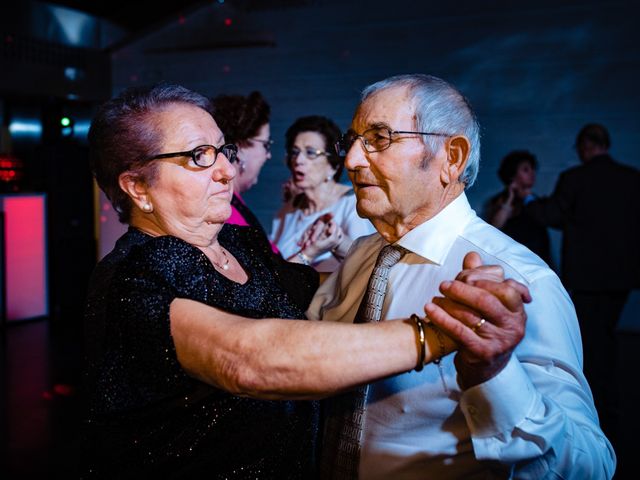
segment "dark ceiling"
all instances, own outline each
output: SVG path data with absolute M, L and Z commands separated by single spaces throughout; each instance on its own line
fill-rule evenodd
M 216 3 L 215 0 L 207 2 L 199 0 L 78 0 L 48 0 L 47 3 L 59 5 L 74 9 L 94 16 L 103 18 L 125 29 L 131 34 L 179 16 L 184 15 L 205 4 Z
M 117 25 L 126 29 L 129 33 L 133 34 L 150 29 L 165 22 L 176 19 L 206 5 L 214 7 L 226 6 L 236 10 L 250 11 L 261 10 L 268 10 L 306 6 L 323 0 L 173 0 L 45 0 L 46 3 L 55 4 L 75 9 L 88 14 L 106 19 Z

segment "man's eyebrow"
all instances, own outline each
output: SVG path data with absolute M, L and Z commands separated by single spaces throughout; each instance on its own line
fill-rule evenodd
M 387 129 L 391 130 L 391 127 L 387 124 L 384 122 L 376 122 L 369 125 L 368 124 L 368 129 L 380 128 Z

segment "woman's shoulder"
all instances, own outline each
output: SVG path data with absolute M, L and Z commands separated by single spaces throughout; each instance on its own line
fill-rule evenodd
M 204 273 L 208 265 L 206 257 L 203 252 L 196 247 L 177 237 L 167 235 L 165 236 L 153 237 L 142 244 L 133 246 L 126 257 L 119 265 L 118 272 L 120 277 L 155 278 L 163 278 L 171 284 L 179 283 L 197 271 Z
M 203 253 L 195 246 L 177 237 L 169 235 L 154 237 L 143 244 L 136 247 L 132 248 L 131 253 L 137 259 L 144 261 L 156 261 L 162 258 L 171 257 L 176 255 L 199 256 Z

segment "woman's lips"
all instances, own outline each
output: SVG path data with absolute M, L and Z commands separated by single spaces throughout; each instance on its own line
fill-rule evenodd
M 224 196 L 229 197 L 231 196 L 230 191 L 230 189 L 224 189 L 226 190 L 221 190 L 212 194 L 212 196 Z

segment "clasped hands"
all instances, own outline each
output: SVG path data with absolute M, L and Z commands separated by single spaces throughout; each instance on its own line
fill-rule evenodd
M 339 247 L 346 237 L 340 225 L 335 222 L 331 213 L 327 213 L 317 218 L 314 222 L 303 234 L 298 243 L 302 252 L 307 256 L 313 259 L 317 256 L 328 251 L 336 251 Z
M 471 251 L 464 258 L 462 270 L 453 281 L 442 282 L 439 288 L 444 297 L 434 297 L 432 301 L 425 305 L 425 312 L 432 323 L 459 345 L 454 361 L 461 387 L 466 389 L 489 380 L 503 369 L 509 360 L 513 351 L 524 336 L 526 319 L 524 304 L 532 301 L 527 287 L 512 279 L 504 280 L 504 270 L 499 266 L 491 265 L 483 265 L 479 255 Z

